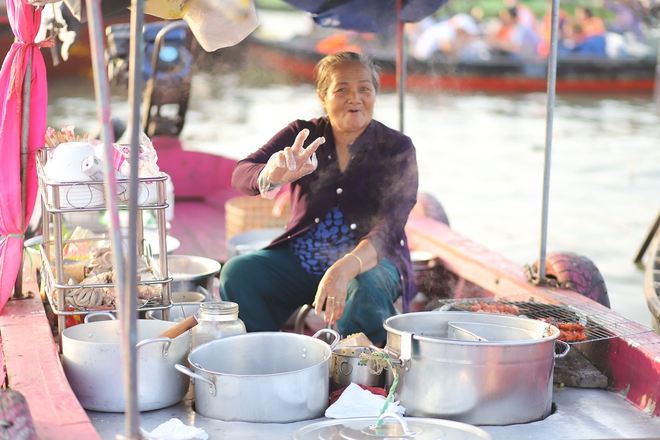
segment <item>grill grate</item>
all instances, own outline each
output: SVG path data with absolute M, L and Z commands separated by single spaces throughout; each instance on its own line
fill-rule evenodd
M 553 318 L 557 321 L 570 324 L 577 323 L 584 325 L 585 341 L 568 342 L 574 344 L 634 335 L 653 331 L 614 313 L 610 313 L 592 305 L 580 303 L 579 308 L 571 298 L 552 291 L 552 303 L 548 303 L 545 296 L 542 303 L 532 294 L 522 294 L 495 298 L 477 298 L 441 300 L 439 310 L 471 311 L 471 307 L 477 302 L 492 305 L 502 304 L 517 307 L 521 315 L 533 319 L 540 319 Z

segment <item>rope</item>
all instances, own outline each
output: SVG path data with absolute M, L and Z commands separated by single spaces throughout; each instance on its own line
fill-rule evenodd
M 389 368 L 393 374 L 393 381 L 383 406 L 378 416 L 376 427 L 380 427 L 384 421 L 379 417 L 384 413 L 385 413 L 390 403 L 393 399 L 395 390 L 398 384 L 398 372 L 394 367 L 388 353 L 384 350 L 376 350 L 369 353 L 361 353 L 358 365 L 366 365 L 371 373 L 376 374 L 381 374 L 385 370 Z

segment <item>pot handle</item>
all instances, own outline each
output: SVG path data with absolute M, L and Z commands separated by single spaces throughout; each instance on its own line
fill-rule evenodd
M 339 341 L 341 337 L 341 335 L 336 331 L 332 329 L 322 329 L 318 331 L 311 337 L 316 338 L 322 334 L 327 334 L 331 335 L 335 338 L 333 342 L 329 345 L 332 350 L 336 346 Z
M 113 313 L 108 311 L 97 311 L 99 312 L 88 313 L 86 316 L 85 314 L 84 323 L 88 323 L 90 318 L 97 316 L 108 316 L 110 321 L 111 320 L 115 320 L 117 319 Z
M 169 353 L 168 350 L 171 344 L 172 340 L 166 337 L 158 337 L 146 339 L 141 341 L 136 344 L 136 350 L 148 344 L 152 343 L 163 342 L 164 344 L 162 352 L 162 357 L 167 358 Z
M 406 371 L 410 370 L 411 365 L 412 351 L 412 346 L 414 334 L 413 332 L 409 332 L 403 331 L 400 338 L 400 344 L 401 348 L 400 359 L 402 366 Z
M 415 433 L 410 430 L 407 423 L 403 417 L 397 413 L 393 412 L 385 412 L 379 416 L 375 425 L 372 425 L 375 427 L 380 426 L 385 418 L 393 418 L 397 420 L 401 425 L 404 431 L 404 435 L 407 436 Z
M 175 369 L 182 373 L 187 375 L 191 378 L 208 384 L 210 388 L 210 392 L 212 397 L 216 396 L 217 392 L 215 383 L 200 375 L 195 373 L 185 366 L 178 364 L 174 364 Z
M 567 343 L 563 341 L 557 339 L 556 341 L 555 339 L 555 344 L 563 345 L 565 346 L 563 352 L 554 354 L 554 358 L 556 359 L 565 357 L 569 352 L 570 350 L 570 345 Z
M 173 339 L 184 333 L 188 330 L 192 328 L 197 325 L 198 321 L 198 315 L 191 315 L 175 325 L 169 328 L 163 332 L 158 335 L 158 337 L 167 337 Z

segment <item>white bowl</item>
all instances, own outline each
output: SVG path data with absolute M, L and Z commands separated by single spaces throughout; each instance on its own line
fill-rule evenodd
M 56 187 L 59 190 L 60 208 L 89 208 L 101 206 L 105 204 L 104 192 L 100 186 L 96 186 L 81 184 L 82 185 L 48 186 L 48 204 L 54 205 L 54 192 Z
M 235 256 L 255 252 L 269 245 L 273 240 L 284 232 L 284 228 L 266 228 L 264 229 L 260 229 L 245 231 L 234 236 L 227 240 L 227 253 L 229 259 Z
M 50 180 L 63 182 L 80 181 L 87 181 L 91 179 L 80 169 L 85 158 L 94 155 L 94 150 L 87 142 L 66 142 L 58 145 L 53 151 L 53 156 L 46 164 L 44 168 L 46 175 Z

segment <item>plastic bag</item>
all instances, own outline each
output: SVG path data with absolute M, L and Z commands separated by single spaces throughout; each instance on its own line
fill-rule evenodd
M 256 8 L 252 0 L 190 0 L 188 11 L 182 18 L 189 24 L 191 30 L 204 50 L 211 52 L 221 48 L 236 45 L 256 29 L 259 23 L 256 12 Z

